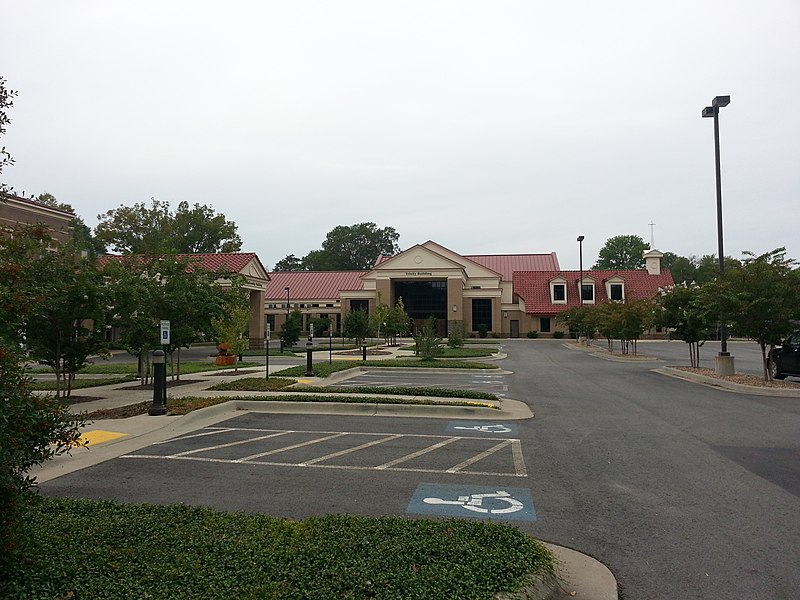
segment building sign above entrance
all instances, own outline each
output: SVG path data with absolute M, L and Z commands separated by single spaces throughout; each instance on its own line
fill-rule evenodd
M 432 272 L 428 272 L 414 271 L 412 272 L 408 271 L 404 273 L 407 276 L 432 276 Z

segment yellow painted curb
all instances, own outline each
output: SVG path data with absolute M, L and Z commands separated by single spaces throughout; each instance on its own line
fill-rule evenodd
M 124 433 L 99 430 L 94 430 L 90 431 L 87 431 L 82 434 L 79 439 L 79 444 L 89 446 L 107 442 L 116 439 L 127 436 L 129 434 Z

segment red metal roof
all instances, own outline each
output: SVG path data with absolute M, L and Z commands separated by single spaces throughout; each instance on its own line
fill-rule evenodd
M 509 254 L 487 255 L 464 255 L 465 258 L 477 263 L 502 275 L 502 281 L 511 281 L 514 273 L 522 271 L 555 271 L 559 269 L 558 259 L 554 252 L 545 254 Z
M 266 301 L 275 301 L 286 300 L 286 287 L 290 288 L 289 293 L 290 301 L 299 300 L 324 299 L 337 299 L 341 290 L 363 290 L 363 283 L 361 279 L 368 271 L 342 271 L 320 272 L 293 271 L 291 272 L 269 272 L 270 280 L 266 295 Z
M 221 270 L 237 273 L 241 272 L 254 258 L 263 270 L 263 266 L 255 253 L 209 253 L 207 254 L 178 254 L 174 256 L 180 260 L 189 260 L 188 271 L 198 267 L 212 272 L 222 271 Z M 101 267 L 112 261 L 131 259 L 135 256 L 137 260 L 144 260 L 146 255 L 102 255 L 98 257 L 98 263 Z
M 557 314 L 570 307 L 579 305 L 578 286 L 581 271 L 518 271 L 513 274 L 513 291 L 525 301 L 525 313 L 530 314 Z M 584 280 L 591 278 L 595 281 L 595 304 L 608 301 L 604 282 L 613 277 L 618 277 L 623 280 L 625 299 L 653 298 L 659 289 L 673 285 L 673 279 L 669 270 L 662 270 L 659 275 L 651 275 L 645 270 L 592 270 L 583 272 Z M 567 282 L 567 304 L 552 304 L 550 294 L 550 280 L 562 276 Z

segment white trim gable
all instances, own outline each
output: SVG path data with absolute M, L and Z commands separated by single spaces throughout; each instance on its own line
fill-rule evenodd
M 558 276 L 551 279 L 549 282 L 550 300 L 552 304 L 568 304 L 568 290 L 567 279 L 562 276 Z M 561 286 L 561 290 L 563 293 L 563 299 L 556 299 L 556 295 L 555 290 L 556 286 Z

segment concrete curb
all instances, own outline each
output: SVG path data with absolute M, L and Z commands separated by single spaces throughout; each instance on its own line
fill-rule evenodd
M 776 388 L 769 388 L 753 386 L 726 381 L 696 373 L 693 373 L 672 367 L 663 367 L 651 370 L 654 372 L 686 381 L 737 393 L 768 397 L 800 398 L 800 389 Z

